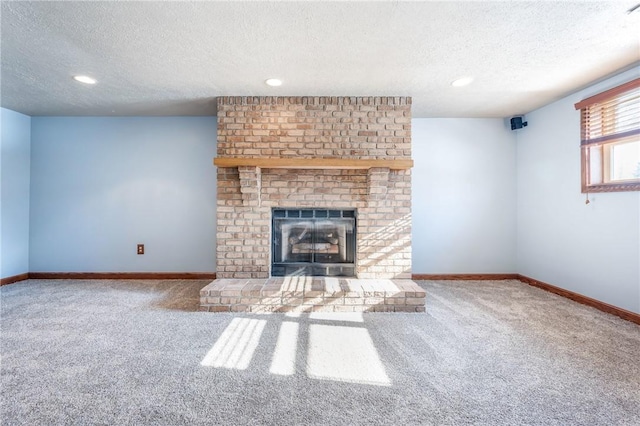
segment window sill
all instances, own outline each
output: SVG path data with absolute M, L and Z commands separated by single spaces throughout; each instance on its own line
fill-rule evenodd
M 592 185 L 586 186 L 582 185 L 582 193 L 591 193 L 614 192 L 621 192 L 640 191 L 640 182 L 626 182 L 624 183 L 613 183 Z

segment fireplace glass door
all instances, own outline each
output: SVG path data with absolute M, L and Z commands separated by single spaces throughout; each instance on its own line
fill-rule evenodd
M 355 276 L 355 245 L 356 217 L 354 210 L 286 209 L 273 209 L 272 236 L 272 276 L 303 275 L 326 276 Z

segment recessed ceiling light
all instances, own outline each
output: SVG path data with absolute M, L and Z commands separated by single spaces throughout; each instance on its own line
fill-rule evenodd
M 274 78 L 270 78 L 265 81 L 266 84 L 273 87 L 280 86 L 282 85 L 282 81 L 279 79 Z
M 96 84 L 97 81 L 94 79 L 90 77 L 82 75 L 77 75 L 73 77 L 73 79 L 79 82 L 87 84 L 92 84 L 90 85 Z
M 473 77 L 462 77 L 452 82 L 451 85 L 454 87 L 462 87 L 468 85 L 473 81 Z

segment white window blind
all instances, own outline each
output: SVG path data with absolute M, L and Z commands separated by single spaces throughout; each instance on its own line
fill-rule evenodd
M 586 99 L 576 104 L 575 108 L 581 111 L 581 134 L 580 141 L 582 156 L 582 192 L 640 191 L 640 77 L 624 84 Z
M 618 140 L 640 134 L 640 78 L 610 90 L 586 99 L 575 105 L 576 109 L 581 109 L 581 145 L 589 145 Z

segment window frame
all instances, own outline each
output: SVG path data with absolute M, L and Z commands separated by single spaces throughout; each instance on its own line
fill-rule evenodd
M 605 174 L 610 167 L 606 162 L 610 157 L 610 152 L 613 146 L 631 138 L 640 137 L 640 123 L 630 131 L 605 136 L 605 140 L 600 141 L 601 137 L 587 140 L 583 139 L 586 132 L 585 110 L 591 108 L 607 109 L 612 105 L 601 107 L 601 103 L 617 98 L 640 88 L 640 77 L 584 100 L 575 104 L 575 109 L 580 111 L 581 147 L 581 183 L 582 193 L 609 192 L 640 191 L 640 177 L 630 180 L 610 181 L 611 176 Z M 601 164 L 598 168 L 600 176 L 596 179 L 592 179 L 591 173 L 592 167 L 590 150 L 594 148 L 600 148 L 600 158 Z M 591 184 L 594 180 L 600 183 Z M 613 113 L 609 117 L 616 117 Z M 601 114 L 607 114 L 604 110 Z

